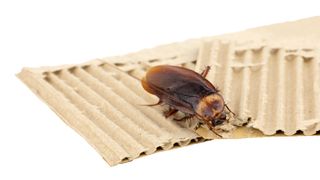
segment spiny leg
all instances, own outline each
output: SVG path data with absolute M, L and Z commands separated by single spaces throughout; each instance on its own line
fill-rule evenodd
M 193 118 L 195 115 L 187 115 L 179 119 L 175 118 L 174 119 L 174 120 L 179 121 L 181 121 Z
M 206 66 L 205 70 L 202 71 L 201 76 L 205 78 L 210 70 L 210 66 Z
M 225 106 L 228 110 L 230 112 L 235 116 L 235 113 L 232 111 L 231 110 L 225 103 Z
M 212 125 L 208 122 L 210 121 L 204 121 L 210 130 L 216 135 L 221 138 L 222 138 L 222 136 L 216 132 L 215 131 L 213 126 L 212 128 Z
M 179 111 L 177 109 L 171 108 L 167 111 L 165 112 L 164 113 L 165 118 L 167 118 L 177 113 Z

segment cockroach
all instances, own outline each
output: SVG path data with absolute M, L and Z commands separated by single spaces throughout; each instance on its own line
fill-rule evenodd
M 216 88 L 205 78 L 211 68 L 208 65 L 205 70 L 200 74 L 192 70 L 177 66 L 165 65 L 158 65 L 160 66 L 151 67 L 141 81 L 143 88 L 148 92 L 158 97 L 159 101 L 155 104 L 150 104 L 149 106 L 164 104 L 169 105 L 169 110 L 165 114 L 166 119 L 179 111 L 180 111 L 186 114 L 186 116 L 177 120 L 181 120 L 196 117 L 205 123 L 212 132 L 221 137 L 215 130 L 215 127 L 222 124 L 227 120 L 225 111 L 225 107 L 233 114 L 234 114 L 225 103 L 223 98 L 218 89 Z

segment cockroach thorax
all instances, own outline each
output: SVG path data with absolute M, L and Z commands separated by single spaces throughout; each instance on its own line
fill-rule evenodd
M 224 108 L 224 101 L 222 96 L 218 93 L 213 93 L 202 98 L 199 102 L 196 108 L 196 113 L 205 118 L 209 118 L 212 119 L 218 117 L 223 112 Z

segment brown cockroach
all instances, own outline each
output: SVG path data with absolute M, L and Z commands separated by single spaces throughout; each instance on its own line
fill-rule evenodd
M 143 88 L 148 92 L 159 97 L 159 102 L 155 104 L 149 105 L 150 106 L 165 104 L 169 105 L 170 109 L 165 114 L 166 118 L 180 111 L 187 115 L 179 120 L 196 117 L 204 122 L 209 128 L 212 131 L 220 137 L 222 136 L 215 132 L 215 127 L 222 124 L 227 120 L 225 111 L 225 107 L 233 114 L 234 114 L 225 103 L 223 98 L 218 89 L 216 88 L 205 78 L 211 68 L 208 65 L 205 70 L 200 74 L 199 74 L 192 70 L 177 66 L 165 65 L 161 65 L 150 68 L 147 72 L 145 76 L 141 81 Z

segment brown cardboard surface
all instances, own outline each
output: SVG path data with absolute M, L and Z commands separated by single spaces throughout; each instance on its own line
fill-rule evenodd
M 214 57 L 206 48 L 202 48 L 199 58 L 203 60 L 197 62 L 199 51 L 204 42 L 216 39 L 223 39 L 235 41 L 234 45 L 237 49 L 236 53 L 251 57 L 252 53 L 247 52 L 249 45 L 253 47 L 273 43 L 281 47 L 293 46 L 300 51 L 293 52 L 300 54 L 302 49 L 304 54 L 311 53 L 310 57 L 314 57 L 310 50 L 319 46 L 320 34 L 317 30 L 320 25 L 320 17 L 313 18 L 248 30 L 246 31 L 219 36 L 195 39 L 148 49 L 122 56 L 104 58 L 77 65 L 67 65 L 34 69 L 26 68 L 17 76 L 71 127 L 87 140 L 111 166 L 134 159 L 144 154 L 150 154 L 160 149 L 169 149 L 176 145 L 186 145 L 191 142 L 204 141 L 197 134 L 163 117 L 159 107 L 152 108 L 137 105 L 145 103 L 156 102 L 156 98 L 143 91 L 138 81 L 149 67 L 160 64 L 166 64 L 179 65 L 198 70 Z M 264 136 L 259 130 L 244 127 L 233 130 L 229 138 L 258 137 Z M 241 58 L 234 68 L 244 73 L 242 80 L 234 84 L 239 84 L 252 77 L 249 70 L 240 70 L 249 68 L 243 68 L 243 61 L 251 58 Z M 220 49 L 218 54 L 222 57 L 233 55 L 234 51 L 230 51 L 229 44 Z M 199 134 L 212 138 L 205 129 L 197 129 Z M 252 127 L 264 127 L 263 121 L 256 120 Z M 295 127 L 304 128 L 300 126 L 288 126 L 289 134 L 295 133 Z M 253 69 L 258 68 L 263 65 L 256 62 L 249 66 Z M 288 39 L 297 39 L 302 43 L 288 43 Z M 232 92 L 226 87 L 226 97 L 232 97 Z M 248 100 L 242 98 L 242 106 L 247 106 Z M 242 116 L 246 116 L 247 111 L 238 111 Z M 308 134 L 313 134 L 317 127 L 313 130 L 304 132 Z M 241 92 L 248 92 L 247 87 L 243 86 Z M 204 46 L 211 48 L 211 42 L 204 44 Z M 230 84 L 217 83 L 223 84 L 222 89 Z M 298 66 L 293 59 L 293 67 Z M 294 85 L 304 83 L 300 80 Z M 296 102 L 303 101 L 300 96 Z M 298 91 L 293 94 L 299 94 L 302 92 Z M 272 130 L 266 133 L 273 134 Z M 305 60 L 314 63 L 313 60 Z M 231 78 L 227 74 L 225 78 Z
M 103 157 L 110 165 L 114 165 L 126 161 L 134 159 L 144 154 L 150 154 L 160 149 L 170 149 L 174 146 L 182 146 L 194 142 L 202 141 L 203 139 L 193 132 L 185 128 L 182 128 L 174 122 L 164 118 L 162 112 L 147 106 L 141 106 L 141 104 L 147 104 L 147 101 L 157 101 L 153 97 L 149 96 L 142 88 L 137 80 L 120 71 L 113 66 L 106 64 L 100 65 L 94 64 L 82 67 L 76 66 L 72 68 L 63 68 L 57 71 L 45 71 L 40 73 L 31 69 L 25 69 L 17 76 L 24 82 L 58 114 L 67 124 L 73 128 L 87 140 Z
M 299 130 L 308 135 L 314 134 L 320 130 L 320 100 L 319 96 L 320 88 L 319 76 L 320 78 L 318 50 L 307 49 L 288 49 L 285 47 L 274 47 L 266 45 L 237 49 L 234 43 L 214 41 L 205 43 L 202 47 L 200 51 L 196 69 L 200 69 L 208 65 L 212 67 L 211 71 L 207 74 L 207 79 L 220 89 L 223 96 L 227 104 L 237 115 L 239 119 L 246 119 L 251 118 L 249 126 L 257 129 L 268 135 L 274 134 L 278 131 L 282 131 L 287 135 L 293 135 Z

